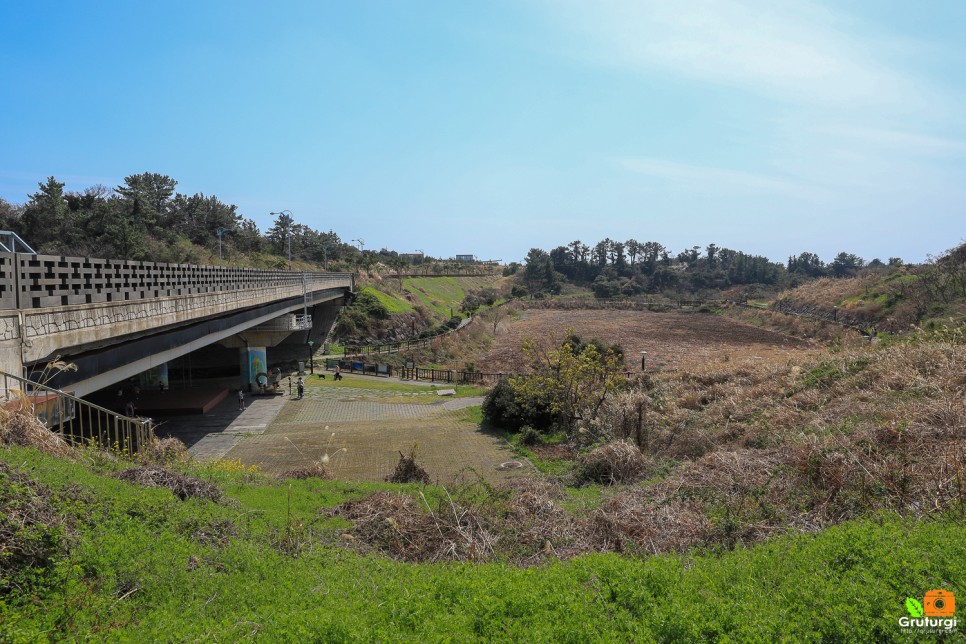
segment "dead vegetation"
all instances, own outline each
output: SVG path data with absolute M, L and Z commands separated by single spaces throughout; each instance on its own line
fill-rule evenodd
M 137 455 L 139 459 L 149 462 L 164 464 L 176 463 L 185 461 L 188 457 L 188 450 L 185 444 L 177 438 L 171 437 L 160 439 L 156 438 L 143 446 L 139 449 Z
M 0 460 L 0 597 L 11 591 L 22 592 L 29 579 L 19 579 L 22 571 L 41 570 L 50 568 L 57 556 L 63 553 L 66 548 L 67 528 L 53 504 L 53 494 L 50 489 L 21 472 L 16 471 L 4 462 Z
M 57 434 L 49 429 L 33 414 L 25 407 L 26 403 L 15 402 L 12 407 L 0 407 L 0 445 L 9 445 L 34 448 L 48 455 L 59 457 L 69 457 L 73 452 L 72 448 Z
M 144 486 L 168 489 L 180 499 L 197 498 L 219 502 L 223 497 L 220 491 L 215 485 L 178 472 L 173 471 L 161 466 L 148 464 L 133 467 L 123 470 L 114 476 L 120 480 Z
M 400 459 L 393 472 L 388 475 L 385 480 L 391 483 L 416 483 L 429 484 L 431 480 L 427 471 L 421 466 L 416 463 L 415 456 L 415 447 L 408 456 L 399 451 Z
M 494 539 L 478 516 L 471 511 L 453 503 L 437 512 L 433 511 L 423 497 L 425 510 L 419 507 L 416 500 L 409 495 L 390 492 L 377 492 L 361 500 L 347 502 L 330 511 L 330 516 L 340 516 L 354 523 L 346 541 L 364 550 L 375 549 L 401 561 L 426 562 L 455 561 L 486 561 L 492 556 Z
M 278 474 L 278 479 L 294 479 L 303 480 L 313 478 L 324 480 L 331 480 L 332 476 L 326 465 L 322 462 L 316 461 L 310 465 L 291 469 Z
M 549 558 L 567 558 L 581 553 L 611 551 L 641 554 L 753 543 L 789 531 L 812 531 L 882 510 L 918 517 L 966 508 L 966 329 L 925 334 L 883 347 L 873 343 L 831 349 L 806 359 L 720 359 L 679 371 L 655 374 L 608 402 L 600 417 L 581 430 L 602 444 L 578 459 L 577 476 L 609 486 L 598 508 L 574 514 L 563 507 L 560 482 L 521 480 L 473 495 L 457 492 L 437 509 L 402 495 L 366 499 L 341 515 L 355 522 L 347 540 L 358 548 L 380 551 L 403 560 L 502 560 L 527 565 Z M 633 483 L 645 476 L 662 478 L 652 484 Z
M 609 485 L 637 482 L 644 477 L 648 468 L 647 458 L 643 455 L 638 446 L 626 440 L 618 440 L 599 446 L 580 458 L 579 463 L 579 480 Z
M 661 312 L 613 310 L 553 310 L 527 309 L 504 331 L 497 334 L 483 356 L 476 360 L 476 367 L 483 372 L 517 373 L 523 368 L 520 352 L 521 343 L 528 338 L 556 338 L 558 346 L 571 330 L 582 338 L 598 338 L 606 345 L 617 344 L 624 348 L 626 369 L 637 374 L 641 369 L 641 350 L 647 351 L 648 372 L 676 370 L 715 361 L 723 355 L 730 355 L 734 359 L 774 356 L 788 357 L 797 356 L 810 348 L 803 340 L 716 315 L 681 312 Z

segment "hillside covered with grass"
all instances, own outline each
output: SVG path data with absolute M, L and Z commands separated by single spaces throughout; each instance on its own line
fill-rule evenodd
M 885 513 L 820 533 L 783 536 L 762 545 L 730 551 L 631 557 L 608 553 L 521 567 L 499 557 L 406 563 L 357 545 L 361 538 L 346 518 L 366 495 L 410 495 L 419 502 L 440 551 L 473 552 L 473 517 L 453 512 L 453 500 L 438 488 L 308 480 L 271 480 L 231 463 L 166 465 L 202 482 L 208 491 L 197 496 L 143 484 L 146 479 L 124 475 L 133 465 L 85 451 L 68 458 L 48 457 L 32 449 L 7 447 L 0 451 L 0 534 L 4 535 L 0 572 L 0 639 L 13 642 L 58 639 L 237 640 L 259 637 L 271 640 L 382 641 L 444 640 L 453 641 L 533 640 L 673 641 L 772 640 L 904 641 L 896 625 L 906 599 L 932 587 L 957 587 L 966 572 L 966 526 L 952 514 L 916 521 Z M 392 514 L 375 517 L 388 548 L 405 548 L 413 533 Z
M 966 320 L 966 244 L 961 244 L 928 263 L 915 266 L 897 264 L 860 272 L 853 277 L 837 278 L 819 278 L 782 293 L 772 304 L 771 309 L 794 315 L 802 315 L 857 327 L 870 334 L 902 334 L 917 326 L 933 327 L 950 323 L 963 324 Z
M 343 343 L 356 345 L 360 344 L 399 341 L 441 333 L 456 326 L 463 317 L 498 301 L 505 296 L 506 279 L 497 275 L 413 277 L 399 277 L 392 275 L 371 274 L 359 282 L 358 297 L 341 315 L 334 329 L 335 336 Z

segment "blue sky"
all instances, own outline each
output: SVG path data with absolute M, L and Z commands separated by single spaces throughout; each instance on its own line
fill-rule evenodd
M 315 2 L 57 2 L 0 0 L 0 197 L 19 204 L 50 174 L 77 191 L 97 183 L 115 187 L 128 173 L 159 172 L 176 178 L 180 192 L 215 194 L 267 229 L 271 211 L 290 209 L 298 222 L 379 248 L 519 261 L 533 245 L 547 249 L 578 239 L 590 244 L 604 238 L 660 241 L 674 251 L 711 243 L 780 260 L 807 250 L 829 260 L 842 249 L 862 256 L 922 261 L 966 240 L 966 1 L 876 0 L 841 2 L 587 0 Z

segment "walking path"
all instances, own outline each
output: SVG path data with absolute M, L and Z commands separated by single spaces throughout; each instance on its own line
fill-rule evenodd
M 285 395 L 247 397 L 248 408 L 241 412 L 235 399 L 222 402 L 206 416 L 176 417 L 160 425 L 158 435 L 172 434 L 189 444 L 189 453 L 197 459 L 233 459 L 271 474 L 309 465 L 328 456 L 327 468 L 337 480 L 380 481 L 392 472 L 402 453 L 415 452 L 417 462 L 426 469 L 434 482 L 447 483 L 480 478 L 493 483 L 534 471 L 526 460 L 518 460 L 502 437 L 482 430 L 461 410 L 481 404 L 482 397 L 443 398 L 429 385 L 409 388 L 406 392 L 351 387 L 351 381 L 367 377 L 351 375 L 339 387 L 308 377 L 305 396 L 301 401 Z M 386 378 L 372 378 L 386 383 Z
M 288 396 L 246 396 L 246 407 L 244 411 L 239 410 L 236 397 L 233 393 L 207 414 L 171 417 L 160 421 L 156 431 L 159 436 L 175 436 L 187 445 L 191 456 L 199 460 L 217 460 L 223 457 L 245 437 L 263 433 L 288 401 Z

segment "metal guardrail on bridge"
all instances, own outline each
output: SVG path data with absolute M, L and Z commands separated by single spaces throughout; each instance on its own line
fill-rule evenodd
M 92 444 L 101 449 L 115 449 L 127 454 L 133 454 L 142 446 L 154 439 L 154 424 L 151 419 L 128 417 L 91 403 L 66 392 L 11 374 L 0 372 L 3 379 L 2 394 L 5 406 L 23 404 L 50 429 L 62 437 L 66 442 L 77 445 Z

